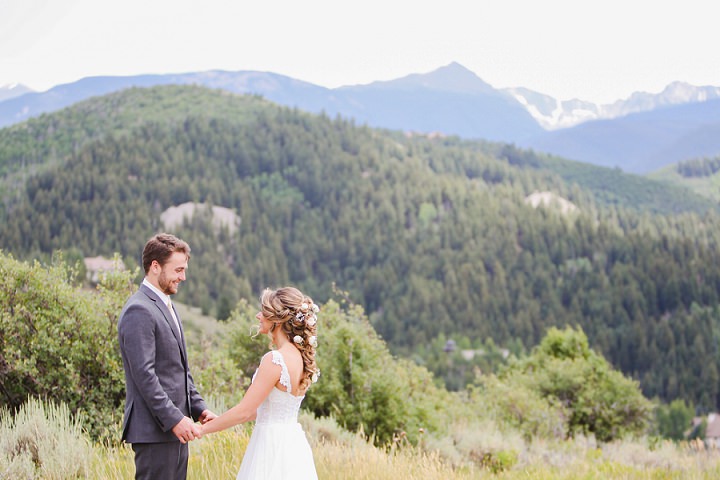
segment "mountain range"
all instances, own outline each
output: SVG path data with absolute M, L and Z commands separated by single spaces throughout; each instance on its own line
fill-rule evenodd
M 424 74 L 413 74 L 394 80 L 330 89 L 275 73 L 251 71 L 230 72 L 217 70 L 182 74 L 93 77 L 54 87 L 45 92 L 33 92 L 22 86 L 0 87 L 0 128 L 71 105 L 82 100 L 131 87 L 147 87 L 164 84 L 195 84 L 242 94 L 256 94 L 276 103 L 312 112 L 353 119 L 358 124 L 405 131 L 454 135 L 464 138 L 505 142 L 583 162 L 618 168 L 628 172 L 645 174 L 679 161 L 701 157 L 712 157 L 720 154 L 720 87 L 698 87 L 679 82 L 672 83 L 659 94 L 636 92 L 627 99 L 603 106 L 576 99 L 564 101 L 524 88 L 496 89 L 457 62 Z
M 618 100 L 610 104 L 599 105 L 591 102 L 575 99 L 561 101 L 550 96 L 521 87 L 504 89 L 518 100 L 545 129 L 550 130 L 572 127 L 588 121 L 604 119 L 612 119 L 625 116 L 634 113 L 650 111 L 666 107 L 699 102 L 720 98 L 720 87 L 708 86 L 697 87 L 684 82 L 672 82 L 662 92 L 655 94 L 644 92 L 635 92 L 627 99 Z

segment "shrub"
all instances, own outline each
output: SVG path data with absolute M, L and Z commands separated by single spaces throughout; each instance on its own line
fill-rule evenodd
M 552 327 L 543 340 L 528 357 L 510 364 L 499 376 L 501 381 L 537 392 L 543 397 L 560 404 L 568 412 L 567 437 L 577 433 L 592 434 L 600 441 L 608 442 L 628 434 L 638 434 L 643 432 L 647 426 L 652 410 L 652 403 L 643 397 L 637 383 L 611 368 L 607 361 L 589 348 L 587 338 L 581 329 L 575 330 L 568 327 L 563 331 Z
M 81 427 L 82 423 L 82 416 L 74 417 L 65 404 L 44 403 L 38 399 L 30 398 L 20 408 L 14 416 L 6 407 L 0 411 L 0 477 L 4 478 L 49 479 L 47 480 L 85 477 L 92 448 Z
M 498 423 L 507 425 L 520 431 L 527 442 L 533 438 L 563 438 L 568 430 L 566 409 L 552 398 L 544 397 L 540 391 L 531 388 L 518 382 L 501 382 L 495 375 L 482 376 L 478 381 L 479 385 L 471 388 L 471 400 L 476 406 L 476 410 L 483 412 Z
M 217 413 L 233 406 L 239 402 L 250 383 L 250 377 L 238 367 L 236 362 L 229 352 L 230 341 L 237 333 L 232 330 L 233 325 L 211 319 L 215 324 L 209 335 L 205 332 L 195 333 L 194 338 L 190 336 L 191 325 L 195 330 L 199 325 L 194 325 L 195 320 L 191 316 L 183 317 L 188 346 L 189 356 L 194 383 L 210 408 Z
M 437 453 L 442 460 L 456 468 L 464 468 L 470 465 L 475 468 L 486 469 L 494 473 L 510 469 L 518 462 L 520 453 L 525 449 L 525 443 L 521 435 L 506 425 L 488 419 L 482 420 L 465 418 L 460 421 L 454 421 L 450 426 L 446 436 L 429 436 L 423 443 L 424 450 Z
M 665 438 L 676 440 L 681 440 L 685 438 L 686 433 L 691 427 L 694 414 L 694 408 L 685 401 L 677 398 L 668 405 L 659 404 L 655 412 L 658 434 Z
M 0 253 L 0 380 L 3 403 L 15 410 L 29 397 L 51 398 L 55 401 L 65 403 L 73 414 L 82 410 L 88 414 L 88 429 L 95 438 L 109 438 L 117 433 L 118 411 L 124 399 L 123 371 L 118 347 L 116 323 L 123 304 L 130 293 L 130 273 L 110 273 L 102 279 L 97 291 L 86 291 L 72 286 L 73 271 L 61 262 L 46 268 L 37 262 L 30 264 L 17 261 Z

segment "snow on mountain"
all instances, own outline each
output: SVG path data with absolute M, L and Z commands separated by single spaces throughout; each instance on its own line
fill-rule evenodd
M 600 107 L 592 103 L 576 99 L 565 101 L 558 100 L 550 96 L 521 87 L 503 89 L 525 107 L 535 120 L 546 130 L 552 130 L 570 127 L 588 121 L 600 118 Z
M 672 82 L 661 93 L 636 92 L 626 99 L 617 101 L 611 104 L 598 105 L 593 103 L 576 99 L 561 101 L 547 95 L 524 88 L 509 88 L 503 89 L 521 103 L 541 126 L 548 130 L 554 130 L 571 127 L 592 120 L 611 119 L 625 116 L 629 114 L 654 110 L 665 107 L 690 103 L 695 103 L 720 98 L 720 87 L 708 86 L 694 86 L 684 82 Z
M 703 102 L 709 100 L 720 98 L 720 87 L 708 86 L 697 87 L 684 82 L 673 82 L 666 87 L 663 91 L 658 94 L 653 94 L 645 92 L 634 92 L 629 99 L 615 102 L 612 106 L 608 106 L 608 110 L 612 112 L 612 107 L 617 108 L 619 114 L 624 115 L 631 113 L 656 109 L 661 107 L 689 103 Z

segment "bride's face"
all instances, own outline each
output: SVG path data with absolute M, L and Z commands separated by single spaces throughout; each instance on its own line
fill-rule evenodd
M 264 334 L 265 334 L 269 333 L 272 326 L 272 322 L 263 316 L 262 312 L 260 310 L 256 315 L 256 317 L 259 323 L 259 333 Z

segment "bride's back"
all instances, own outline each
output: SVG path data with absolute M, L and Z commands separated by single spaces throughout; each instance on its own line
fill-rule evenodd
M 290 381 L 290 393 L 296 396 L 301 396 L 306 392 L 299 392 L 299 387 L 304 367 L 302 357 L 299 351 L 292 345 L 288 344 L 278 350 L 281 354 L 287 369 Z M 275 386 L 286 392 L 286 387 L 281 384 L 282 377 Z

